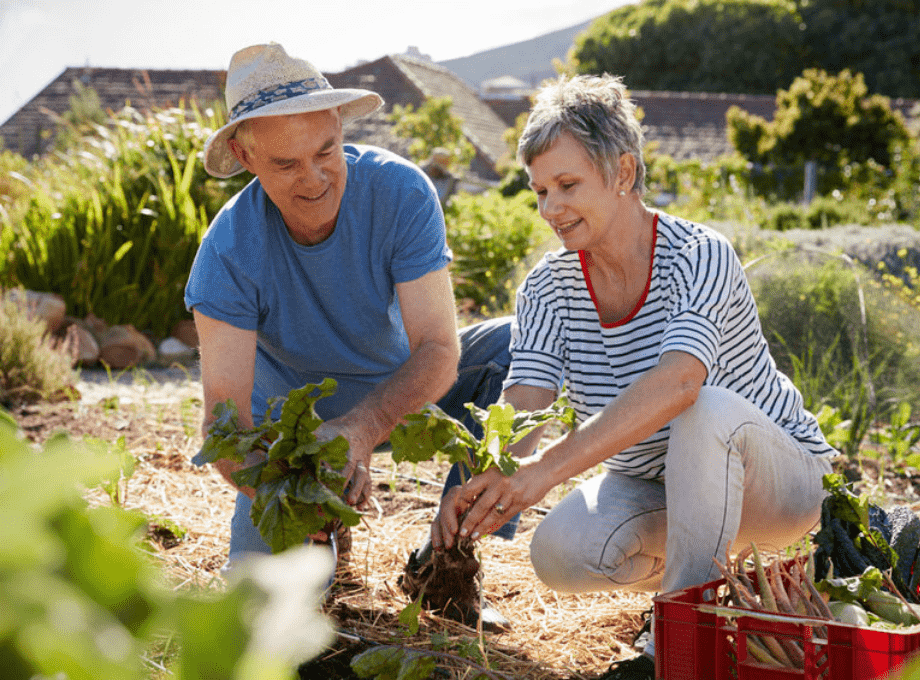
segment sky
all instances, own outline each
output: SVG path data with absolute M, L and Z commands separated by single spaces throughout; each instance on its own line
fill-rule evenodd
M 636 0 L 324 0 L 222 0 L 1 0 L 0 5 L 0 122 L 4 121 L 68 67 L 100 67 L 192 69 L 226 69 L 232 54 L 244 46 L 272 41 L 281 43 L 289 54 L 309 60 L 323 72 L 338 72 L 363 61 L 403 52 L 413 45 L 436 61 L 461 57 L 573 26 Z

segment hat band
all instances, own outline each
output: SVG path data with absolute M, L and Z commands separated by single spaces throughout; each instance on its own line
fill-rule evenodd
M 230 114 L 230 121 L 254 110 L 271 103 L 303 95 L 316 90 L 333 89 L 325 77 L 312 77 L 305 80 L 294 81 L 264 89 L 241 100 L 234 106 Z

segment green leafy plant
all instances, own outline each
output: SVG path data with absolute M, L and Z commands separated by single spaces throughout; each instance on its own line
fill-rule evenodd
M 189 106 L 154 111 L 146 116 L 128 107 L 102 124 L 92 123 L 71 140 L 68 147 L 34 164 L 22 177 L 30 189 L 5 211 L 0 211 L 0 250 L 8 255 L 0 261 L 0 284 L 57 292 L 64 296 L 70 315 L 81 317 L 91 312 L 113 324 L 131 324 L 158 337 L 166 337 L 176 321 L 189 316 L 182 299 L 190 268 L 205 228 L 222 204 L 247 181 L 247 175 L 224 181 L 209 177 L 198 159 L 208 135 L 221 123 L 219 116 Z
M 548 408 L 531 412 L 517 411 L 509 404 L 492 404 L 485 410 L 471 403 L 465 404 L 473 419 L 482 427 L 483 435 L 478 439 L 459 421 L 451 417 L 435 405 L 429 404 L 417 414 L 410 414 L 391 433 L 392 454 L 394 461 L 421 462 L 440 455 L 476 475 L 494 467 L 506 475 L 512 475 L 519 465 L 508 451 L 508 447 L 520 441 L 534 430 L 554 420 L 573 427 L 576 415 L 563 395 Z M 470 622 L 476 618 L 476 613 L 468 608 L 479 600 L 477 581 L 479 566 L 471 537 L 460 537 L 449 549 L 435 552 L 429 548 L 413 554 L 398 584 L 412 601 Z
M 891 567 L 896 566 L 898 557 L 880 531 L 870 526 L 870 500 L 867 496 L 855 494 L 851 491 L 842 475 L 832 473 L 823 476 L 823 487 L 829 493 L 824 502 L 827 507 L 823 509 L 829 516 L 854 525 L 858 531 L 858 535 L 854 538 L 854 543 L 859 550 L 870 547 L 881 554 Z M 815 539 L 820 546 L 830 531 L 822 526 Z M 834 551 L 828 549 L 829 554 Z
M 134 474 L 136 461 L 132 453 L 127 449 L 125 437 L 121 435 L 111 448 L 113 453 L 119 459 L 119 469 L 112 477 L 101 480 L 100 487 L 105 491 L 113 505 L 123 507 L 125 498 L 125 489 L 122 483 L 127 481 Z M 104 445 L 101 441 L 87 440 L 89 444 Z
M 332 627 L 316 608 L 316 595 L 333 569 L 326 551 L 308 549 L 281 557 L 267 556 L 241 566 L 225 593 L 178 593 L 166 588 L 156 567 L 140 547 L 146 523 L 144 516 L 114 506 L 88 507 L 80 492 L 118 474 L 123 461 L 101 443 L 74 442 L 65 435 L 55 435 L 38 448 L 23 439 L 11 415 L 0 409 L 0 515 L 17 519 L 0 523 L 0 661 L 5 679 L 66 677 L 70 680 L 141 680 L 148 676 L 142 662 L 145 651 L 164 635 L 180 640 L 180 650 L 172 662 L 171 675 L 182 680 L 226 680 L 257 677 L 263 680 L 289 680 L 298 664 L 318 654 L 331 639 Z
M 421 162 L 428 158 L 436 148 L 446 149 L 451 159 L 450 164 L 451 168 L 467 168 L 477 152 L 464 133 L 462 125 L 463 121 L 452 114 L 452 97 L 429 97 L 423 104 L 416 108 L 411 105 L 395 105 L 387 118 L 394 123 L 393 132 L 400 137 L 414 139 L 409 150 L 413 161 Z
M 374 678 L 378 680 L 424 680 L 430 677 L 436 666 L 436 659 L 428 653 L 394 646 L 375 646 L 354 657 L 351 662 L 351 667 L 360 678 Z
M 888 426 L 880 428 L 870 436 L 870 440 L 883 446 L 895 464 L 903 464 L 914 466 L 920 465 L 920 452 L 911 453 L 912 449 L 920 442 L 920 424 L 911 422 L 911 406 L 906 402 L 901 402 L 892 412 Z
M 492 467 L 498 467 L 504 475 L 512 475 L 519 465 L 506 449 L 520 441 L 536 428 L 556 419 L 569 427 L 574 426 L 575 414 L 566 397 L 560 397 L 548 408 L 535 411 L 517 411 L 511 404 L 493 404 L 484 410 L 472 403 L 465 404 L 472 417 L 483 429 L 483 437 L 477 438 L 460 422 L 432 403 L 427 405 L 418 413 L 407 415 L 391 434 L 392 456 L 396 463 L 407 461 L 416 463 L 429 460 L 437 454 L 444 454 L 448 461 L 468 466 L 474 476 Z
M 314 432 L 323 422 L 315 411 L 315 402 L 334 393 L 337 386 L 336 380 L 326 379 L 320 384 L 308 384 L 289 393 L 286 399 L 272 401 L 261 424 L 248 429 L 240 427 L 238 410 L 232 400 L 216 404 L 214 412 L 215 417 L 200 453 L 207 463 L 223 458 L 241 463 L 253 450 L 266 450 L 266 461 L 237 471 L 232 477 L 238 485 L 251 487 L 257 490 L 251 512 L 252 520 L 271 549 L 276 553 L 304 542 L 307 537 L 320 531 L 336 517 L 351 527 L 360 522 L 360 513 L 342 500 L 346 480 L 340 471 L 347 465 L 348 441 L 341 436 L 329 441 L 319 440 Z M 283 401 L 278 420 L 271 419 L 277 401 Z
M 521 193 L 510 198 L 503 197 L 495 190 L 478 195 L 460 194 L 454 196 L 445 210 L 448 243 L 454 254 L 451 271 L 457 301 L 468 301 L 478 308 L 486 306 L 493 311 L 503 310 L 513 299 L 514 290 L 518 282 L 514 280 L 519 269 L 540 245 L 547 242 L 556 243 L 555 237 L 539 215 L 531 192 Z
M 376 680 L 423 680 L 432 676 L 436 671 L 438 661 L 444 661 L 452 667 L 459 666 L 467 673 L 461 677 L 470 677 L 478 680 L 482 679 L 497 680 L 506 676 L 493 673 L 483 658 L 481 646 L 477 640 L 463 639 L 452 642 L 445 636 L 435 633 L 431 637 L 432 649 L 422 649 L 398 645 L 376 645 L 355 656 L 350 663 L 352 669 L 359 678 L 372 678 Z

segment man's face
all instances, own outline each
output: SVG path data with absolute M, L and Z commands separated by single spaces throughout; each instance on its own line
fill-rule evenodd
M 235 139 L 230 140 L 230 148 L 244 167 L 258 177 L 267 194 L 279 209 L 289 232 L 294 240 L 304 245 L 314 245 L 327 239 L 334 229 L 347 178 L 347 167 L 343 149 L 341 117 L 337 109 L 291 115 L 259 117 L 247 121 L 248 134 L 242 135 L 243 143 Z

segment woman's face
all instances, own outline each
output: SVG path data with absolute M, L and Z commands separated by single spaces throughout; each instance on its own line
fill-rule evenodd
M 560 238 L 564 247 L 569 250 L 590 250 L 592 246 L 601 242 L 609 233 L 617 213 L 617 192 L 613 183 L 609 187 L 605 182 L 604 177 L 594 165 L 584 147 L 570 133 L 563 133 L 547 151 L 535 157 L 527 169 L 530 179 L 530 185 L 537 195 L 539 212 Z

